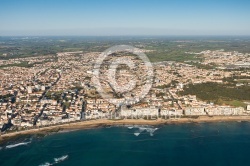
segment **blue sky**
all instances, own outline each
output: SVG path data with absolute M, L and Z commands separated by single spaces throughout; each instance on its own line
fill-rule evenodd
M 0 35 L 77 35 L 100 36 L 119 35 L 250 35 L 250 0 L 0 0 Z

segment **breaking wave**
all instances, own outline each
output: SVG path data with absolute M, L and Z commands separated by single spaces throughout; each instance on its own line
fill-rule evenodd
M 27 142 L 24 142 L 16 144 L 8 145 L 4 148 L 8 149 L 15 148 L 15 147 L 27 145 L 31 143 L 31 141 Z
M 63 155 L 65 156 L 62 156 L 58 158 L 54 158 L 54 162 L 52 163 L 46 162 L 42 164 L 38 165 L 41 166 L 51 166 L 55 164 L 61 163 L 62 162 L 68 158 L 68 155 Z
M 148 127 L 143 127 L 145 126 L 141 127 L 137 126 L 133 126 L 133 128 L 132 127 L 128 128 L 131 129 L 136 128 L 135 129 L 137 128 L 137 131 L 135 132 L 134 133 L 135 136 L 139 136 L 141 133 L 147 131 L 145 132 L 149 133 L 150 136 L 154 136 L 154 133 L 157 129 L 158 131 L 158 128 Z
M 141 134 L 139 133 L 134 133 L 135 136 L 139 136 Z
M 128 129 L 133 129 L 135 127 L 131 126 L 128 126 Z
M 55 163 L 59 163 L 67 159 L 68 157 L 68 155 L 64 155 L 64 156 L 58 158 L 54 158 Z
M 52 164 L 47 162 L 43 164 L 38 165 L 41 166 L 51 166 Z

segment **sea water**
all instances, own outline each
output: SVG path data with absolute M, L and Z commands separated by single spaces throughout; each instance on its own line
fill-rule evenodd
M 138 166 L 149 166 L 153 165 L 162 166 L 173 166 L 177 165 L 184 166 L 192 166 L 196 165 L 209 166 L 211 165 L 216 166 L 243 165 L 250 166 L 250 123 L 246 122 L 231 122 L 229 123 L 211 123 L 189 124 L 176 124 L 161 126 L 119 126 L 108 128 L 99 128 L 52 134 L 42 138 L 35 138 L 20 142 L 10 142 L 5 145 L 0 145 L 0 165 L 5 166 L 20 165 L 22 166 L 63 165 L 110 166 L 110 165 L 129 166 L 135 165 Z

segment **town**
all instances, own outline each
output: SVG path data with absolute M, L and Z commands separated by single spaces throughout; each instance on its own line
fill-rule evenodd
M 116 97 L 117 104 L 109 103 L 106 99 L 101 97 L 94 85 L 93 71 L 93 67 L 100 52 L 95 52 L 83 53 L 82 51 L 72 52 L 60 52 L 55 55 L 32 57 L 18 58 L 7 60 L 0 60 L 1 71 L 0 80 L 0 124 L 1 134 L 11 131 L 16 131 L 73 122 L 97 119 L 145 119 L 149 120 L 160 119 L 170 120 L 184 117 L 215 116 L 250 116 L 250 100 L 240 101 L 242 105 L 222 104 L 214 103 L 214 101 L 205 101 L 193 94 L 187 94 L 181 93 L 190 85 L 209 83 L 224 85 L 231 78 L 238 78 L 235 83 L 234 87 L 250 87 L 250 54 L 244 54 L 236 52 L 226 52 L 223 50 L 212 51 L 208 50 L 197 53 L 186 53 L 197 55 L 197 59 L 203 57 L 203 61 L 187 61 L 184 63 L 172 61 L 165 61 L 152 63 L 154 70 L 154 79 L 152 87 L 146 96 L 142 99 L 138 98 L 133 101 L 122 103 L 124 97 L 135 96 L 142 91 L 142 87 L 145 83 L 144 77 L 147 74 L 142 63 L 136 56 L 126 55 L 126 53 L 110 56 L 106 59 L 102 68 L 101 83 L 104 88 L 106 93 L 112 97 Z M 136 77 L 135 87 L 130 93 L 117 93 L 117 89 L 112 88 L 108 81 L 108 75 L 105 75 L 111 62 L 120 57 L 124 57 L 132 61 L 137 69 L 131 70 L 126 65 L 122 65 L 117 68 L 116 82 L 121 86 L 127 86 L 132 78 Z M 249 97 L 250 92 L 245 92 L 246 97 Z M 146 49 L 141 52 L 148 52 Z

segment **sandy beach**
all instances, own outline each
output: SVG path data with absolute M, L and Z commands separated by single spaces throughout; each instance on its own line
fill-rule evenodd
M 194 123 L 215 122 L 220 122 L 241 121 L 250 121 L 250 116 L 219 116 L 213 117 L 201 116 L 195 119 L 193 118 L 167 119 L 169 120 L 161 119 L 154 120 L 134 119 L 112 120 L 106 120 L 102 119 L 85 121 L 67 124 L 64 124 L 46 127 L 35 129 L 26 130 L 14 132 L 4 134 L 0 136 L 0 142 L 7 140 L 13 137 L 17 137 L 20 135 L 44 134 L 51 132 L 66 130 L 85 129 L 89 129 L 99 127 L 107 126 L 124 125 L 153 125 L 151 126 L 158 125 L 176 124 L 187 123 Z

